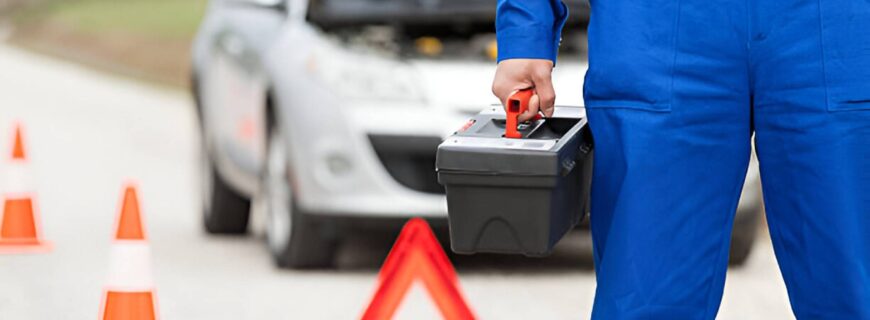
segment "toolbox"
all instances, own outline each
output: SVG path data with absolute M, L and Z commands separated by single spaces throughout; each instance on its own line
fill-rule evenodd
M 447 198 L 450 239 L 452 250 L 459 254 L 489 253 L 522 254 L 528 256 L 547 256 L 563 236 L 577 225 L 587 212 L 592 170 L 592 138 L 587 126 L 584 108 L 557 106 L 552 117 L 546 118 L 537 117 L 525 123 L 517 123 L 517 116 L 527 109 L 532 90 L 523 90 L 510 97 L 506 111 L 499 106 L 488 108 L 476 115 L 438 147 L 436 165 L 438 180 L 445 188 Z

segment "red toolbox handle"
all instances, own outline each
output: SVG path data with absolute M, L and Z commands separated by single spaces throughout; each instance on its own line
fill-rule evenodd
M 529 107 L 529 103 L 530 99 L 534 93 L 534 89 L 524 89 L 516 92 L 507 99 L 506 114 L 506 124 L 504 137 L 511 138 L 521 138 L 522 134 L 517 129 L 519 123 L 518 119 L 519 115 L 527 111 Z M 531 120 L 537 120 L 542 117 L 538 114 Z

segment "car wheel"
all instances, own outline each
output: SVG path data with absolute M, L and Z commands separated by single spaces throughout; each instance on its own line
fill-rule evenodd
M 266 163 L 263 178 L 263 189 L 268 220 L 266 230 L 267 243 L 274 261 L 278 267 L 285 268 L 301 269 L 308 268 L 327 268 L 333 265 L 337 242 L 334 236 L 327 236 L 328 226 L 327 221 L 320 219 L 316 221 L 313 216 L 300 210 L 297 205 L 288 181 L 288 157 L 287 148 L 279 130 L 273 129 L 270 133 L 268 142 Z
M 746 211 L 748 212 L 738 212 L 735 218 L 733 229 L 729 259 L 729 264 L 736 266 L 743 265 L 748 259 L 753 247 L 758 231 L 758 226 L 762 211 L 761 208 L 753 208 Z
M 249 217 L 250 201 L 230 188 L 219 175 L 206 148 L 203 148 L 200 179 L 201 181 L 203 221 L 205 230 L 212 234 L 246 234 Z

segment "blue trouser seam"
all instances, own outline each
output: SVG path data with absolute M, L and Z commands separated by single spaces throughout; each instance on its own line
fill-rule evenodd
M 820 50 L 821 58 L 822 76 L 822 80 L 825 86 L 825 105 L 827 110 L 831 111 L 832 107 L 830 101 L 828 79 L 826 68 L 827 60 L 826 52 L 825 48 L 824 33 L 823 13 L 821 0 L 817 1 L 818 6 L 819 38 Z
M 734 218 L 739 202 L 740 197 L 749 163 L 747 158 L 743 175 L 741 175 L 736 184 L 735 189 L 732 194 L 732 203 L 726 231 L 722 237 L 723 238 L 720 242 L 719 257 L 715 266 L 720 266 L 727 263 L 729 255 L 722 252 L 730 248 L 730 242 L 733 226 Z M 714 285 L 717 281 L 718 277 L 712 277 L 708 283 L 707 296 L 707 305 L 704 313 L 705 319 L 715 319 L 716 310 L 721 303 L 721 299 L 713 299 L 714 295 L 713 289 Z M 716 270 L 715 275 L 719 275 L 723 271 Z M 710 300 L 716 300 L 715 304 Z M 727 273 L 727 267 L 725 272 Z
M 793 261 L 786 249 L 775 250 L 776 244 L 774 247 L 775 255 L 784 281 L 787 284 L 796 284 L 788 267 L 789 263 L 780 263 L 780 254 L 784 259 L 786 261 Z M 771 239 L 775 237 L 780 245 L 783 238 L 779 226 L 775 223 L 768 222 L 768 228 L 770 232 Z M 794 310 L 796 306 L 792 300 L 792 292 L 788 292 L 790 303 L 793 309 L 793 314 L 797 317 L 798 311 Z M 770 216 L 768 208 L 765 208 L 765 215 Z M 791 291 L 787 285 L 787 291 Z M 767 202 L 766 195 L 764 201 Z M 760 157 L 758 161 L 761 161 Z M 763 180 L 762 185 L 763 187 Z
M 750 0 L 746 0 L 745 4 L 746 12 L 746 32 L 744 42 L 745 40 L 745 50 L 746 56 L 745 60 L 746 70 L 748 89 L 748 95 L 750 98 L 750 108 L 752 105 L 753 96 L 755 91 L 754 87 L 755 83 L 753 74 L 752 61 L 751 38 L 752 26 L 752 22 L 750 8 Z
M 683 0 L 679 0 L 677 4 L 676 15 L 674 23 L 674 30 L 673 28 L 674 37 L 672 45 L 673 52 L 673 56 L 672 63 L 670 67 L 670 89 L 669 102 L 673 102 L 675 93 L 675 89 L 676 68 L 678 53 L 679 28 L 682 5 Z

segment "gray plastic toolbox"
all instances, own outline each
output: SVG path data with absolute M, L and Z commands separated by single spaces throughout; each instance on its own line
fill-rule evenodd
M 528 256 L 547 256 L 559 240 L 578 223 L 586 213 L 591 179 L 592 157 L 592 140 L 587 125 L 584 107 L 556 107 L 553 116 L 518 125 L 516 138 L 504 138 L 507 122 L 505 113 L 500 106 L 486 109 L 475 116 L 460 130 L 445 140 L 438 148 L 436 163 L 439 183 L 446 188 L 451 246 L 454 252 L 463 254 L 490 253 L 522 254 Z

